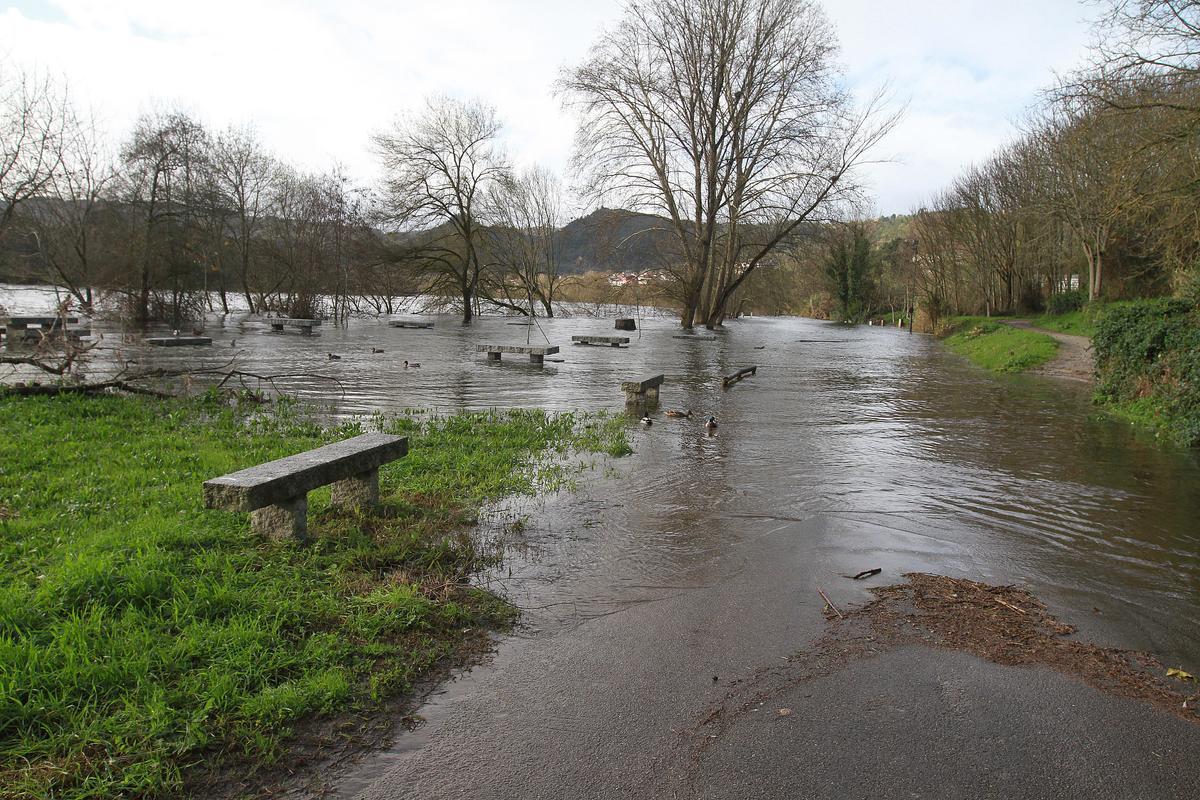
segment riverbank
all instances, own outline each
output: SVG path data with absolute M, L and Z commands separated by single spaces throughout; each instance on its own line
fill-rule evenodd
M 310 493 L 311 547 L 265 541 L 250 536 L 247 516 L 202 510 L 199 484 L 211 477 L 359 433 L 367 423 L 353 422 L 327 428 L 297 404 L 239 405 L 218 394 L 181 402 L 113 397 L 0 398 L 0 566 L 0 798 L 179 795 L 190 766 L 261 769 L 286 757 L 291 737 L 316 716 L 367 708 L 404 693 L 437 668 L 480 648 L 482 632 L 508 625 L 515 613 L 504 601 L 470 584 L 467 577 L 498 559 L 468 534 L 482 505 L 508 495 L 552 490 L 573 480 L 563 455 L 629 452 L 622 418 L 522 411 L 371 418 L 370 427 L 410 436 L 410 455 L 380 470 L 385 514 L 371 519 L 330 510 L 328 489 Z
M 939 333 L 947 347 L 981 367 L 997 373 L 1024 372 L 1043 365 L 1055 358 L 1060 345 L 1050 335 L 1007 325 L 995 318 L 973 317 L 954 317 L 944 321 Z

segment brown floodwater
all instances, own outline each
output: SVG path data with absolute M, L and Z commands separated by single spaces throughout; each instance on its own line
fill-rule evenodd
M 486 577 L 528 610 L 531 636 L 754 566 L 738 559 L 739 544 L 759 536 L 801 536 L 839 574 L 881 566 L 887 579 L 913 570 L 1026 586 L 1094 640 L 1151 651 L 1169 662 L 1200 663 L 1200 460 L 1195 452 L 1166 447 L 1095 410 L 1087 386 L 1037 377 L 992 375 L 970 365 L 928 337 L 891 328 L 853 327 L 796 318 L 752 318 L 733 322 L 712 341 L 681 339 L 671 319 L 643 319 L 628 348 L 570 347 L 571 334 L 612 334 L 613 320 L 580 316 L 539 321 L 534 328 L 489 316 L 464 329 L 453 316 L 435 316 L 432 330 L 395 329 L 370 318 L 321 327 L 319 336 L 275 335 L 255 318 L 240 315 L 208 320 L 212 347 L 159 349 L 104 333 L 103 350 L 146 366 L 220 365 L 232 359 L 247 372 L 277 375 L 276 389 L 321 405 L 340 418 L 417 408 L 445 411 L 502 407 L 621 411 L 621 380 L 665 373 L 661 407 L 693 410 L 693 419 L 678 421 L 657 414 L 650 428 L 630 422 L 634 456 L 598 461 L 574 493 L 498 504 L 483 530 L 510 545 L 508 563 Z M 560 362 L 535 367 L 516 355 L 491 365 L 474 348 L 479 343 L 525 343 L 561 345 Z M 758 374 L 727 390 L 720 389 L 720 376 L 756 364 Z M 720 421 L 716 436 L 705 435 L 702 419 L 710 413 Z M 517 516 L 529 520 L 518 533 L 503 524 Z

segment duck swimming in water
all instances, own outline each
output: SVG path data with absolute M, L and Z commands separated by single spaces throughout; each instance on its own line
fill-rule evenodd
M 664 412 L 666 417 L 675 418 L 690 418 L 692 414 L 691 410 L 682 411 L 676 410 L 668 410 Z
M 410 363 L 408 360 L 404 361 L 404 366 L 406 369 L 413 368 L 420 368 L 422 364 L 414 362 Z
M 710 416 L 706 419 L 705 426 L 709 431 L 714 431 L 718 428 L 718 424 L 714 416 Z
M 333 354 L 334 353 L 327 353 L 328 359 L 329 360 L 340 360 L 341 356 Z
M 380 354 L 385 352 L 383 351 L 385 350 L 373 347 L 371 349 L 372 354 Z
M 652 425 L 652 419 L 648 416 L 643 416 L 640 421 L 642 425 L 648 427 Z

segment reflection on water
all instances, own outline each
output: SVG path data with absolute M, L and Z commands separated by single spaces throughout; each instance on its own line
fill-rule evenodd
M 972 368 L 926 337 L 879 327 L 848 327 L 800 319 L 750 319 L 734 323 L 714 341 L 675 339 L 679 331 L 668 319 L 644 320 L 628 349 L 570 346 L 571 334 L 612 334 L 612 320 L 578 318 L 542 320 L 532 328 L 495 316 L 464 329 L 453 316 L 436 316 L 433 330 L 393 329 L 374 319 L 321 328 L 319 336 L 275 335 L 256 319 L 240 315 L 208 320 L 212 348 L 154 349 L 106 332 L 103 351 L 146 367 L 217 366 L 234 359 L 243 371 L 277 375 L 277 389 L 330 407 L 339 416 L 415 408 L 536 407 L 579 410 L 622 408 L 621 380 L 665 373 L 662 407 L 694 410 L 692 420 L 657 419 L 649 430 L 632 426 L 636 455 L 616 463 L 617 476 L 598 469 L 587 475 L 578 494 L 549 498 L 519 536 L 505 535 L 526 549 L 488 579 L 500 583 L 541 627 L 563 624 L 713 582 L 745 568 L 737 545 L 760 535 L 805 537 L 841 573 L 882 565 L 888 572 L 930 570 L 996 582 L 1024 582 L 1099 639 L 1141 648 L 1194 664 L 1200 656 L 1200 632 L 1193 622 L 1200 593 L 1200 464 L 1194 454 L 1162 448 L 1094 412 L 1085 387 L 1032 377 L 996 377 Z M 477 343 L 525 343 L 560 344 L 562 361 L 537 368 L 512 355 L 496 366 L 474 351 Z M 726 391 L 720 390 L 720 376 L 754 363 L 759 374 Z M 702 416 L 712 413 L 721 422 L 717 436 L 705 436 Z M 498 518 L 531 510 L 512 501 L 497 509 Z

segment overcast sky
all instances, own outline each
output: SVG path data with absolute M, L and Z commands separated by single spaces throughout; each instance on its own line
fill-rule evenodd
M 622 0 L 58 0 L 21 0 L 1 6 L 0 55 L 66 77 L 73 94 L 95 110 L 113 137 L 122 138 L 140 112 L 163 106 L 182 108 L 214 127 L 250 123 L 277 155 L 311 169 L 324 169 L 337 160 L 364 182 L 376 173 L 368 136 L 433 91 L 482 97 L 496 106 L 506 124 L 506 143 L 519 164 L 537 162 L 562 170 L 570 149 L 575 124 L 550 94 L 557 71 L 582 59 L 598 31 L 619 17 Z M 1093 8 L 1071 0 L 826 0 L 825 6 L 838 31 L 848 82 L 862 97 L 886 82 L 909 108 L 904 120 L 879 153 L 893 161 L 868 168 L 879 213 L 904 213 L 918 206 L 966 165 L 982 159 L 1012 134 L 1012 123 L 1054 75 L 1080 63 L 1090 34 L 1086 20 Z

